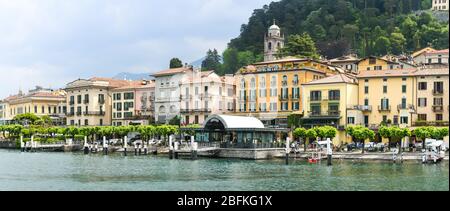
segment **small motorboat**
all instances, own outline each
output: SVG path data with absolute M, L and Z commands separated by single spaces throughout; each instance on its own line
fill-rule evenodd
M 315 158 L 309 158 L 308 161 L 308 163 L 315 164 L 319 161 Z

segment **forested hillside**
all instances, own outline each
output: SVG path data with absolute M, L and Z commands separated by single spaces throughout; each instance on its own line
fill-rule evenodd
M 355 53 L 362 57 L 369 55 L 382 55 L 388 53 L 396 54 L 409 53 L 421 48 L 429 46 L 439 49 L 449 48 L 448 23 L 440 23 L 428 12 L 424 12 L 419 15 L 414 15 L 414 11 L 430 9 L 432 0 L 281 0 L 254 11 L 247 24 L 241 25 L 241 33 L 239 37 L 232 39 L 223 55 L 224 63 L 219 73 L 232 73 L 240 67 L 249 63 L 262 60 L 264 37 L 268 27 L 272 24 L 274 19 L 286 36 L 307 32 L 313 39 L 320 54 L 328 58 L 334 58 L 349 53 Z

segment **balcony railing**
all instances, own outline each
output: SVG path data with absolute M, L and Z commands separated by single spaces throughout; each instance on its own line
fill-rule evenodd
M 322 97 L 309 97 L 308 99 L 312 102 L 322 101 Z
M 88 112 L 83 112 L 84 115 L 91 116 L 104 116 L 105 114 L 105 112 L 103 111 L 86 111 Z
M 391 111 L 391 106 L 378 106 L 378 111 Z
M 433 95 L 443 95 L 444 93 L 445 92 L 441 89 L 433 89 L 432 93 L 433 91 Z
M 194 98 L 191 96 L 193 95 L 182 95 L 180 96 L 180 100 L 186 99 L 184 100 L 186 100 Z
M 449 126 L 449 121 L 415 121 L 417 122 L 413 122 L 412 126 L 416 127 L 429 126 L 435 126 L 442 127 Z
M 299 100 L 300 99 L 300 95 L 290 95 L 290 99 L 293 100 Z
M 279 95 L 279 100 L 282 101 L 288 101 L 289 99 L 288 95 Z
M 78 116 L 81 116 L 83 114 L 81 113 L 83 112 L 80 111 L 76 112 L 77 117 Z
M 288 82 L 286 81 L 282 81 L 282 86 L 287 86 L 288 84 Z
M 103 99 L 99 99 L 98 102 L 100 104 L 104 104 L 105 102 L 105 100 Z
M 76 103 L 73 101 L 69 101 L 69 105 L 74 105 Z
M 398 110 L 415 110 L 415 106 L 410 104 L 399 104 L 397 107 Z
M 332 96 L 327 99 L 330 101 L 339 101 L 340 100 L 340 96 Z
M 89 100 L 83 100 L 84 105 L 85 104 L 89 104 Z
M 75 112 L 70 112 L 66 113 L 66 116 L 74 116 L 75 114 Z
M 208 108 L 209 109 L 180 109 L 180 113 L 186 114 L 189 113 L 211 113 L 212 111 L 212 110 Z
M 299 83 L 299 81 L 297 81 L 293 80 L 292 82 L 293 86 L 297 86 Z
M 309 116 L 312 117 L 339 117 L 340 115 L 340 111 L 331 111 L 321 112 L 311 111 L 313 112 L 308 112 Z
M 368 111 L 372 111 L 372 106 L 368 105 L 369 106 L 361 105 L 350 105 L 352 106 L 348 106 L 347 110 L 353 110 Z
M 432 108 L 433 108 L 433 112 L 442 112 L 444 110 L 444 106 L 442 105 L 433 105 Z

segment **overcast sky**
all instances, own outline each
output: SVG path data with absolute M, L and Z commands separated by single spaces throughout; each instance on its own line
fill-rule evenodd
M 37 85 L 54 88 L 61 88 L 67 83 L 76 79 L 97 76 L 111 77 L 121 72 L 151 73 L 168 67 L 169 60 L 173 57 L 178 57 L 184 62 L 191 62 L 203 57 L 210 47 L 223 51 L 230 39 L 238 36 L 241 24 L 246 23 L 253 10 L 271 2 L 271 0 L 117 0 L 0 0 L 0 99 L 16 93 L 21 89 L 25 91 Z

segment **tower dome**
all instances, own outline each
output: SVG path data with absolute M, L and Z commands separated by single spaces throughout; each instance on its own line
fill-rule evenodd
M 276 24 L 274 19 L 273 24 L 273 25 L 269 27 L 268 33 L 269 35 L 269 37 L 271 37 L 275 36 L 280 37 L 281 31 L 280 27 L 277 25 Z

